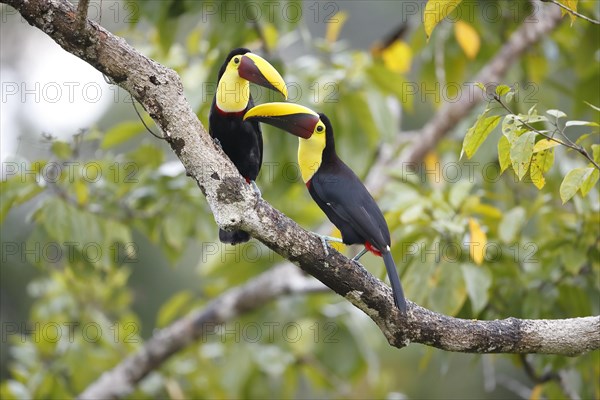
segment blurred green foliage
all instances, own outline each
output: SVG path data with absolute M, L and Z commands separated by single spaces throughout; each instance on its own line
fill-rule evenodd
M 3 275 L 20 265 L 36 269 L 31 279 L 17 288 L 32 301 L 27 317 L 3 322 L 3 342 L 9 346 L 10 358 L 0 391 L 2 398 L 63 398 L 75 396 L 99 376 L 142 345 L 153 332 L 283 260 L 255 241 L 233 248 L 218 244 L 217 227 L 199 189 L 186 175 L 166 145 L 148 135 L 133 112 L 129 120 L 113 121 L 109 129 L 92 128 L 68 141 L 53 140 L 46 158 L 24 161 L 36 174 L 17 174 L 1 182 L 3 234 L 24 223 L 30 228 L 24 240 L 6 241 L 3 235 Z M 484 106 L 462 123 L 424 159 L 420 173 L 405 169 L 386 171 L 390 178 L 377 198 L 391 228 L 394 256 L 409 299 L 434 311 L 463 318 L 562 318 L 600 314 L 600 223 L 598 186 L 563 206 L 558 193 L 564 171 L 586 166 L 586 161 L 557 147 L 553 167 L 544 174 L 546 183 L 542 191 L 520 181 L 511 169 L 501 174 L 495 146 L 502 133 L 495 129 L 470 160 L 459 160 L 462 140 Z M 475 29 L 483 44 L 475 59 L 468 60 L 452 32 L 452 22 L 440 23 L 428 43 L 417 14 L 409 21 L 410 33 L 403 40 L 411 49 L 410 70 L 400 73 L 387 63 L 381 49 L 371 52 L 347 45 L 342 27 L 339 40 L 328 41 L 308 30 L 306 19 L 318 8 L 323 25 L 330 11 L 323 3 L 277 2 L 279 8 L 302 9 L 305 16 L 291 19 L 276 11 L 271 19 L 242 16 L 238 23 L 219 13 L 225 7 L 248 13 L 257 11 L 239 2 L 139 1 L 129 3 L 131 17 L 121 34 L 155 60 L 175 69 L 182 77 L 188 99 L 206 127 L 218 67 L 231 48 L 245 46 L 263 53 L 282 73 L 291 86 L 290 99 L 328 114 L 335 128 L 340 156 L 363 178 L 383 147 L 395 142 L 400 131 L 420 127 L 448 96 L 467 95 L 465 84 L 490 58 L 532 10 L 527 2 L 488 1 L 504 12 L 502 19 L 481 18 L 481 4 L 464 2 L 453 12 Z M 555 381 L 537 387 L 525 374 L 519 357 L 502 355 L 456 355 L 414 345 L 402 350 L 390 348 L 372 322 L 334 294 L 284 297 L 229 324 L 177 354 L 142 381 L 132 398 L 321 398 L 480 397 L 501 398 L 514 395 L 506 381 L 514 381 L 550 399 L 567 396 Z M 598 122 L 598 114 L 583 103 L 600 104 L 598 63 L 590 58 L 599 51 L 598 27 L 578 20 L 571 27 L 567 22 L 533 48 L 511 69 L 505 83 L 520 83 L 524 97 L 510 105 L 523 114 L 535 103 L 541 109 L 561 109 L 575 118 Z M 264 125 L 265 161 L 258 183 L 266 200 L 308 229 L 320 226 L 326 219 L 302 186 L 295 160 L 296 139 Z M 553 369 L 565 373 L 567 383 L 584 398 L 599 398 L 600 361 L 598 351 L 577 358 L 531 356 L 535 370 Z M 367 255 L 362 262 L 379 278 L 385 277 L 383 262 Z M 278 100 L 273 93 L 253 88 L 258 103 Z M 595 12 L 589 2 L 580 2 L 581 12 Z M 442 62 L 446 82 L 440 82 L 438 63 Z M 346 28 L 357 17 L 349 10 Z M 597 129 L 587 140 L 598 143 Z M 252 2 L 262 12 L 266 2 Z M 344 10 L 346 2 L 331 3 Z M 349 256 L 356 249 L 343 249 Z

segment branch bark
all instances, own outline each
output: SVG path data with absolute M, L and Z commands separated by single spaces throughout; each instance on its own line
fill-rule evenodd
M 165 137 L 191 177 L 196 181 L 205 196 L 219 226 L 226 229 L 241 228 L 272 249 L 318 279 L 337 293 L 345 297 L 370 317 L 379 327 L 391 345 L 401 348 L 412 342 L 420 343 L 451 351 L 482 353 L 541 353 L 575 355 L 600 348 L 600 317 L 592 317 L 557 320 L 523 320 L 514 318 L 492 321 L 463 320 L 442 315 L 408 302 L 408 315 L 402 318 L 393 304 L 391 289 L 368 273 L 363 267 L 331 249 L 326 257 L 318 238 L 300 227 L 296 223 L 255 195 L 220 148 L 215 145 L 185 99 L 180 78 L 175 72 L 142 55 L 120 38 L 110 33 L 93 21 L 87 20 L 83 30 L 76 29 L 78 14 L 76 8 L 66 0 L 1 0 L 17 9 L 24 19 L 50 36 L 67 51 L 86 61 L 134 96 L 145 108 L 163 132 Z M 271 285 L 264 275 L 256 278 L 240 288 L 233 289 L 212 302 L 208 307 L 160 332 L 138 352 L 111 371 L 104 374 L 92 392 L 86 391 L 81 397 L 118 397 L 176 351 L 189 343 L 208 328 L 207 324 L 230 319 L 291 289 L 289 281 Z

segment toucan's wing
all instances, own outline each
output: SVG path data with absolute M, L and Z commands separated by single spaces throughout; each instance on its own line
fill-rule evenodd
M 311 186 L 323 204 L 331 209 L 340 219 L 374 246 L 382 250 L 391 243 L 387 224 L 379 208 L 373 198 L 359 179 L 344 163 L 343 165 L 330 171 L 316 174 L 311 181 Z M 343 233 L 343 226 L 338 227 Z

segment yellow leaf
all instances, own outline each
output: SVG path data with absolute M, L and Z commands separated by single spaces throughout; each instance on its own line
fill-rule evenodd
M 268 49 L 271 50 L 276 48 L 278 40 L 278 32 L 276 28 L 273 24 L 269 23 L 266 23 L 263 27 L 263 33 L 266 44 Z
M 382 51 L 381 55 L 386 67 L 392 71 L 402 74 L 407 72 L 410 70 L 412 59 L 412 50 L 408 44 L 402 41 L 397 40 Z
M 547 149 L 534 154 L 531 161 L 530 170 L 530 177 L 532 182 L 538 189 L 542 189 L 545 185 L 546 181 L 543 175 L 548 172 L 552 166 L 554 162 L 554 155 L 553 150 Z
M 327 42 L 331 44 L 335 43 L 337 41 L 340 32 L 344 24 L 348 17 L 348 14 L 343 10 L 338 12 L 327 22 L 326 33 L 325 37 Z
M 472 25 L 462 21 L 457 21 L 454 26 L 455 34 L 457 41 L 465 54 L 469 59 L 474 59 L 477 55 L 480 49 L 481 44 L 479 35 Z
M 541 139 L 543 140 L 540 140 L 536 143 L 535 144 L 533 152 L 536 153 L 547 149 L 552 148 L 560 144 L 559 142 L 546 139 Z
M 434 186 L 440 186 L 443 182 L 439 159 L 437 153 L 434 151 L 430 152 L 424 157 L 425 169 L 428 179 Z
M 83 205 L 87 203 L 89 196 L 89 191 L 87 186 L 83 179 L 77 179 L 74 183 L 75 188 L 75 192 L 77 199 L 77 201 L 79 205 Z
M 470 255 L 473 260 L 477 265 L 481 265 L 484 259 L 485 248 L 487 244 L 487 238 L 486 233 L 482 230 L 480 225 L 478 221 L 473 218 L 469 218 L 470 244 Z
M 539 400 L 541 397 L 543 389 L 543 385 L 539 384 L 535 386 L 534 387 L 530 394 L 529 400 Z
M 578 0 L 559 0 L 559 2 L 570 9 L 574 11 L 577 11 Z M 569 14 L 571 21 L 571 27 L 575 20 L 576 20 L 576 16 L 568 11 L 561 7 L 561 11 L 562 15 Z
M 429 38 L 432 32 L 436 25 L 453 11 L 458 5 L 463 0 L 429 0 L 426 5 L 424 12 L 424 25 L 427 37 Z

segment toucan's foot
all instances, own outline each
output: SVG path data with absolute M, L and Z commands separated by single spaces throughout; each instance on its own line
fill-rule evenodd
M 250 183 L 254 191 L 258 197 L 258 198 L 262 198 L 262 194 L 259 188 L 253 179 L 252 181 L 251 179 Z
M 323 247 L 324 253 L 325 251 L 325 256 L 328 257 L 329 255 L 328 247 L 326 239 L 323 236 L 319 235 L 319 237 L 321 241 Z
M 368 251 L 366 247 L 364 249 L 359 252 L 356 256 L 352 258 L 352 260 L 358 262 L 359 259 Z
M 315 233 L 320 239 L 326 256 L 328 258 L 329 254 L 327 242 L 332 242 L 343 243 L 342 239 L 326 235 L 322 235 Z
M 214 137 L 213 136 L 213 140 L 216 145 L 222 149 L 222 147 L 221 143 L 218 138 Z

